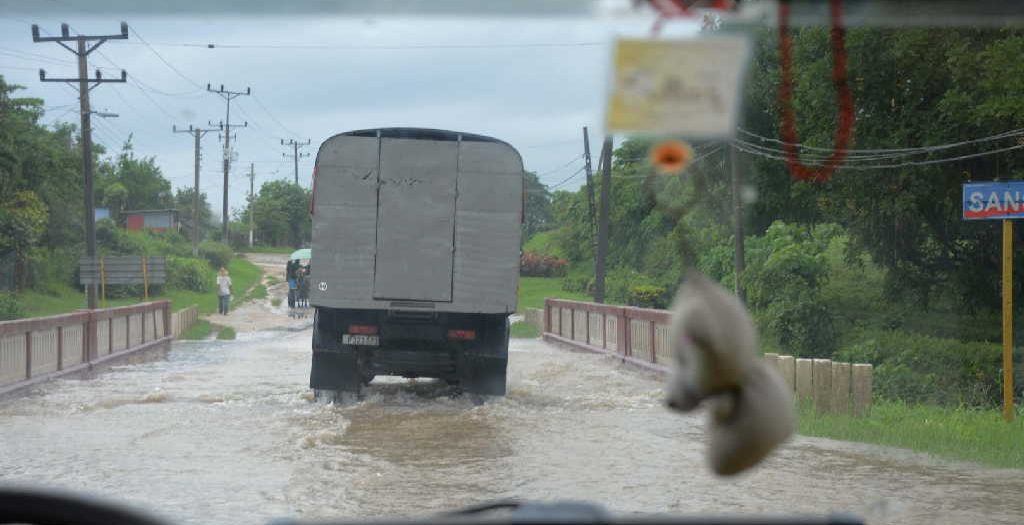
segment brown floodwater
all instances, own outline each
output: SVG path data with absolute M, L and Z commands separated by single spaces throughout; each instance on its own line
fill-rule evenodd
M 56 486 L 122 500 L 183 524 L 258 524 L 277 517 L 327 518 L 422 514 L 502 498 L 590 500 L 620 513 L 807 513 L 850 512 L 867 517 L 871 523 L 930 524 L 1024 523 L 1024 472 L 941 461 L 906 451 L 809 438 L 794 438 L 752 473 L 729 479 L 714 477 L 704 465 L 703 417 L 674 415 L 663 407 L 660 381 L 605 357 L 556 349 L 537 340 L 512 340 L 508 397 L 480 402 L 467 396 L 453 397 L 442 383 L 384 378 L 374 381 L 365 400 L 339 405 L 316 404 L 308 389 L 310 331 L 256 331 L 229 342 L 177 343 L 165 356 L 149 362 L 119 366 L 87 379 L 62 379 L 42 385 L 25 396 L 0 401 L 0 481 Z

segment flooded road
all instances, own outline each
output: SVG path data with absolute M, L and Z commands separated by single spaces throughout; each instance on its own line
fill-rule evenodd
M 661 383 L 600 356 L 558 350 L 536 340 L 512 340 L 508 397 L 476 405 L 468 397 L 450 398 L 443 386 L 431 381 L 375 381 L 366 400 L 343 407 L 313 403 L 307 389 L 310 330 L 246 332 L 239 341 L 179 343 L 161 360 L 116 367 L 89 380 L 65 379 L 46 384 L 24 397 L 0 401 L 0 480 L 54 485 L 124 500 L 182 523 L 221 525 L 262 523 L 274 517 L 326 518 L 425 513 L 506 497 L 533 499 L 588 499 L 620 512 L 727 513 L 818 513 L 847 510 L 869 517 L 873 523 L 1020 523 L 1024 517 L 1024 475 L 1019 471 L 986 470 L 972 465 L 940 462 L 908 452 L 798 437 L 752 473 L 729 480 L 714 478 L 704 466 L 703 418 L 671 414 L 661 406 Z

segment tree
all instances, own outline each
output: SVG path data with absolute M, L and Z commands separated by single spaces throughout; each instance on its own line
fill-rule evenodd
M 255 230 L 260 243 L 275 246 L 289 246 L 297 248 L 309 241 L 311 234 L 311 219 L 309 213 L 310 192 L 288 181 L 278 180 L 265 182 L 261 187 L 253 204 L 249 204 L 237 214 L 237 220 L 247 231 L 250 211 L 255 207 Z
M 43 113 L 41 100 L 13 96 L 23 87 L 7 84 L 0 75 L 0 204 L 4 211 L 0 220 L 0 230 L 5 238 L 3 251 L 14 250 L 16 254 L 15 284 L 22 287 L 32 285 L 31 276 L 22 270 L 28 266 L 40 271 L 44 266 L 65 265 L 83 238 L 81 157 L 76 141 L 75 127 L 68 125 L 56 125 L 52 131 L 39 123 Z M 55 256 L 52 251 L 63 252 Z
M 534 172 L 525 172 L 525 184 L 527 192 L 524 211 L 525 219 L 522 229 L 522 241 L 524 242 L 536 233 L 551 228 L 553 218 L 551 204 L 551 193 Z
M 193 188 L 179 188 L 174 195 L 174 207 L 178 212 L 180 221 L 183 226 L 183 233 L 187 238 L 191 239 L 193 223 L 193 204 L 195 192 Z M 199 197 L 199 222 L 200 242 L 213 229 L 212 218 L 212 213 L 205 192 L 200 192 Z
M 838 222 L 851 232 L 852 250 L 865 250 L 887 270 L 889 296 L 913 295 L 924 307 L 937 292 L 963 298 L 968 306 L 996 306 L 998 281 L 989 277 L 998 273 L 998 232 L 993 224 L 968 223 L 960 219 L 960 185 L 968 180 L 1019 179 L 1024 175 L 1024 157 L 1018 151 L 927 165 L 867 171 L 840 170 L 829 183 L 793 183 L 780 161 L 757 157 L 752 178 L 758 189 L 759 200 L 752 208 L 757 233 L 777 219 L 808 224 L 826 220 Z M 1017 31 L 858 28 L 847 31 L 851 84 L 857 108 L 854 148 L 874 149 L 961 142 L 1024 126 L 1024 112 L 1019 103 L 1022 66 L 1012 59 L 1024 50 L 1024 37 Z M 794 70 L 798 73 L 794 96 L 802 144 L 830 148 L 836 123 L 835 96 L 830 79 L 831 59 L 827 51 L 828 31 L 810 27 L 794 33 Z M 775 34 L 765 33 L 757 48 L 747 99 L 744 127 L 762 136 L 777 137 L 779 108 L 775 97 L 779 75 Z M 936 160 L 1014 145 L 1011 138 L 888 160 L 884 163 Z
M 102 163 L 97 170 L 97 186 L 100 190 L 99 202 L 115 201 L 123 206 L 122 210 L 168 209 L 174 207 L 174 197 L 171 190 L 171 184 L 162 174 L 153 157 L 136 158 L 130 136 L 115 161 Z

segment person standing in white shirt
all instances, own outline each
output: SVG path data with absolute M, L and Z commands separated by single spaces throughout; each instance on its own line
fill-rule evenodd
M 228 311 L 231 292 L 231 279 L 226 268 L 221 267 L 218 273 L 217 282 L 219 303 L 218 308 L 218 312 L 223 315 L 227 315 Z

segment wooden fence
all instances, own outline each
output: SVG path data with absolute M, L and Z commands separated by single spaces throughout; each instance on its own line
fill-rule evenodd
M 192 305 L 188 307 L 177 311 L 171 314 L 171 332 L 174 338 L 177 339 L 198 321 L 198 309 L 197 305 Z
M 6 393 L 57 376 L 89 368 L 109 359 L 148 348 L 169 345 L 172 338 L 169 328 L 170 322 L 169 301 L 163 300 L 129 306 L 94 310 L 84 310 L 62 315 L 0 322 L 0 393 Z
M 671 348 L 668 338 L 669 311 L 554 299 L 546 299 L 543 314 L 543 336 L 546 341 L 563 344 L 576 348 L 613 355 L 625 362 L 662 373 L 668 372 L 671 361 Z M 849 413 L 862 416 L 870 410 L 872 365 L 834 362 L 822 359 L 796 359 L 791 356 L 765 354 L 765 358 L 784 378 L 798 400 L 812 401 L 818 413 Z

